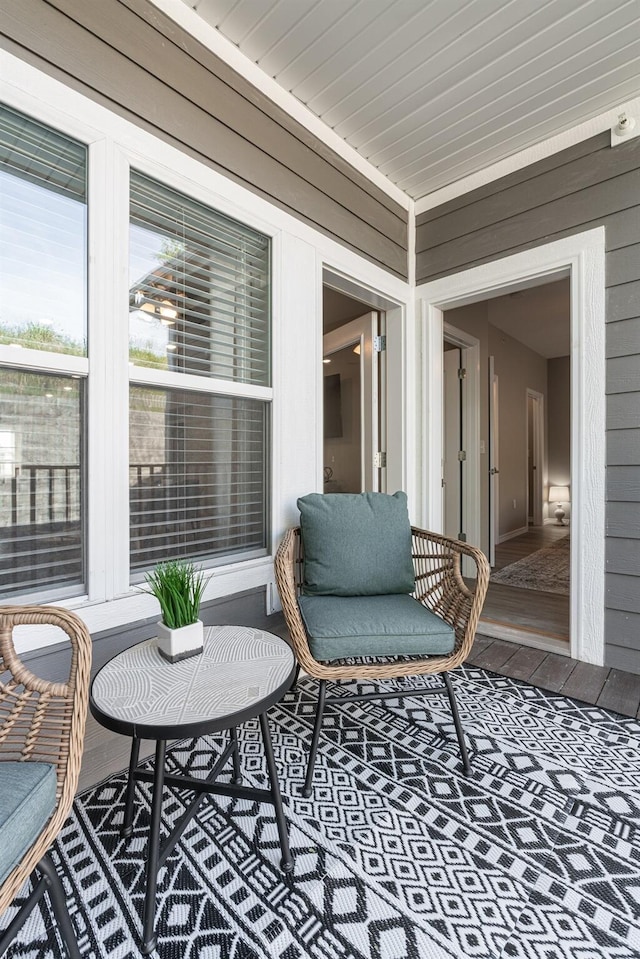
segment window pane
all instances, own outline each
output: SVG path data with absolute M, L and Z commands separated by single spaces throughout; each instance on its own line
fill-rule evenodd
M 130 360 L 136 365 L 173 370 L 266 386 L 270 381 L 269 332 L 270 324 L 269 239 L 213 210 L 138 173 L 131 175 L 130 274 Z
M 86 355 L 86 266 L 87 260 L 86 147 L 10 109 L 0 106 L 0 343 L 50 351 Z
M 82 586 L 84 579 L 83 508 L 84 486 L 81 468 L 83 460 L 83 380 L 2 368 L 0 372 L 0 593 L 3 597 L 40 591 L 52 586 Z
M 267 542 L 266 506 L 267 498 L 267 405 L 259 401 L 185 391 L 132 387 L 130 395 L 130 517 L 132 570 L 144 569 L 171 558 L 188 557 L 201 560 L 243 554 L 265 554 Z

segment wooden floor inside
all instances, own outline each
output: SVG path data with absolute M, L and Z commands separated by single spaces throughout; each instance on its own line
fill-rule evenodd
M 530 633 L 532 642 L 538 638 L 542 643 L 546 639 L 548 648 L 569 654 L 569 596 L 495 583 L 491 579 L 481 619 L 481 628 L 485 633 L 503 639 L 507 631 L 513 631 L 511 638 L 516 639 L 516 631 L 523 631 L 523 640 Z M 567 535 L 569 528 L 552 525 L 532 527 L 525 533 L 496 546 L 496 564 L 491 572 L 496 572 Z

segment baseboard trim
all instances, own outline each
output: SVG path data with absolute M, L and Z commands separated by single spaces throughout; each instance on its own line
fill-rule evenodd
M 530 527 L 525 526 L 514 530 L 513 530 L 499 536 L 497 543 L 500 544 L 509 540 L 515 538 L 528 532 Z
M 570 657 L 570 644 L 568 639 L 553 634 L 535 630 L 522 626 L 512 626 L 488 619 L 481 618 L 476 631 L 481 635 L 539 649 Z

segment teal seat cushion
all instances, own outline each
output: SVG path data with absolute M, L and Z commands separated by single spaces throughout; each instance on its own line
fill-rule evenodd
M 304 555 L 304 593 L 309 595 L 362 596 L 413 592 L 414 572 L 412 557 L 412 537 L 405 492 L 398 492 L 392 495 L 377 493 L 349 494 L 310 494 L 298 500 Z
M 36 840 L 53 812 L 56 804 L 56 776 L 55 767 L 49 763 L 0 761 L 0 834 L 2 838 L 0 845 L 0 884 L 4 880 Z
M 454 650 L 455 636 L 454 629 L 412 597 L 404 593 L 369 597 L 299 596 L 299 603 L 301 614 L 308 633 L 309 646 L 315 659 L 324 661 L 354 657 L 400 656 L 415 655 L 425 656 L 450 654 Z

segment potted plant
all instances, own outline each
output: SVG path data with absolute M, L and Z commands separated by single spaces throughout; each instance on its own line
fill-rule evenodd
M 161 621 L 157 624 L 158 632 L 158 650 L 164 658 L 173 663 L 202 652 L 203 646 L 203 624 L 199 617 L 200 604 L 207 580 L 201 570 L 196 568 L 193 563 L 183 559 L 178 559 L 159 564 L 151 572 L 146 574 L 147 592 L 156 597 L 161 606 Z

